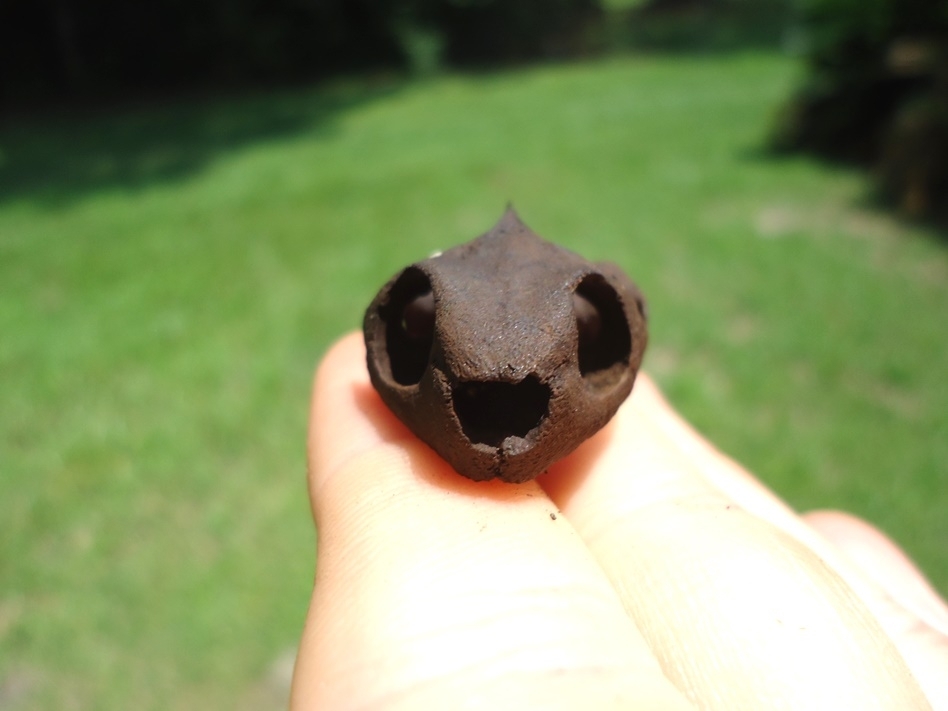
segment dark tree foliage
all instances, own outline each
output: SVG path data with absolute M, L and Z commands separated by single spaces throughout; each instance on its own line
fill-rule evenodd
M 874 169 L 882 196 L 900 206 L 908 215 L 948 217 L 948 0 L 809 0 L 803 8 L 809 40 L 807 81 L 782 114 L 775 141 L 778 149 L 811 151 L 830 158 L 859 163 Z
M 385 12 L 371 0 L 231 0 L 225 1 L 145 0 L 130 3 L 123 0 L 41 0 L 34 3 L 7 3 L 0 13 L 0 101 L 5 104 L 47 99 L 94 98 L 105 95 L 124 95 L 205 83 L 237 83 L 290 80 L 328 74 L 345 69 L 400 64 L 403 54 L 388 29 Z
M 627 13 L 622 31 L 624 43 L 635 49 L 683 52 L 707 52 L 754 48 L 774 48 L 782 45 L 793 22 L 795 10 L 795 0 L 648 0 Z
M 31 2 L 0 2 L 0 108 L 49 101 L 92 100 L 197 86 L 283 83 L 375 68 L 405 68 L 411 48 L 404 46 L 414 27 L 438 37 L 448 64 L 491 64 L 556 55 L 573 55 L 585 49 L 586 28 L 599 14 L 599 0 L 135 0 L 35 0 Z
M 206 83 L 238 83 L 291 80 L 330 74 L 341 70 L 400 64 L 404 57 L 388 25 L 393 3 L 353 0 L 117 0 L 40 0 L 36 2 L 7 3 L 0 13 L 0 103 L 133 93 Z
M 421 5 L 420 19 L 438 30 L 444 45 L 444 61 L 455 66 L 473 66 L 515 62 L 535 59 L 577 56 L 590 52 L 598 42 L 594 31 L 603 15 L 600 0 L 429 0 Z

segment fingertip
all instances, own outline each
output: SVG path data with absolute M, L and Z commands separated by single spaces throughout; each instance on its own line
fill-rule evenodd
M 315 492 L 322 480 L 353 457 L 379 444 L 411 438 L 411 434 L 383 403 L 371 384 L 366 367 L 365 347 L 360 333 L 352 332 L 339 339 L 330 347 L 317 368 L 313 386 L 308 439 L 311 490 Z
M 640 371 L 636 374 L 635 383 L 633 389 L 633 395 L 636 399 L 651 402 L 657 400 L 662 400 L 663 398 L 657 386 L 654 381 L 646 371 Z
M 317 366 L 314 381 L 314 389 L 331 387 L 343 381 L 363 380 L 368 383 L 368 378 L 366 370 L 363 366 L 365 361 L 365 350 L 360 332 L 352 331 L 342 336 L 332 343 Z

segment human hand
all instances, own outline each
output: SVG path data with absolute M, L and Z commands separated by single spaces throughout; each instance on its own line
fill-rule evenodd
M 310 494 L 319 536 L 316 582 L 294 674 L 292 709 L 597 709 L 925 709 L 948 710 L 948 608 L 901 551 L 873 527 L 844 514 L 827 512 L 798 516 L 748 473 L 716 451 L 679 418 L 644 374 L 611 424 L 530 484 L 476 483 L 460 477 L 389 412 L 368 382 L 360 336 L 351 334 L 326 355 L 316 380 L 309 437 Z

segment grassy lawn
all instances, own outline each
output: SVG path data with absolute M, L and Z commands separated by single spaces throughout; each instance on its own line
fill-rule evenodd
M 61 121 L 22 122 L 0 129 L 0 335 L 0 708 L 8 709 L 94 709 L 280 708 L 287 665 L 303 619 L 313 572 L 315 543 L 304 488 L 304 432 L 311 368 L 337 335 L 355 327 L 378 286 L 403 264 L 488 230 L 510 199 L 536 232 L 592 257 L 616 260 L 636 278 L 650 298 L 652 345 L 645 364 L 695 424 L 798 507 L 848 507 L 880 523 L 915 555 L 942 590 L 948 590 L 948 251 L 943 240 L 872 210 L 862 177 L 802 159 L 774 161 L 759 150 L 774 110 L 795 81 L 797 66 L 775 55 L 744 55 L 717 59 L 624 59 L 487 76 L 452 76 L 414 84 L 374 81 Z

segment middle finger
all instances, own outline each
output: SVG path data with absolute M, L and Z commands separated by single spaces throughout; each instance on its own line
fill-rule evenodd
M 608 428 L 541 479 L 541 484 L 568 517 L 600 563 L 671 680 L 698 704 L 710 708 L 760 707 L 815 708 L 928 708 L 919 688 L 884 632 L 850 587 L 803 542 L 744 507 L 755 506 L 754 486 L 765 503 L 765 489 L 749 477 L 735 498 L 707 476 L 700 464 L 707 455 L 682 447 L 668 433 L 647 387 L 637 388 Z

